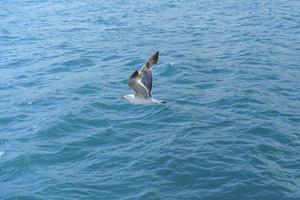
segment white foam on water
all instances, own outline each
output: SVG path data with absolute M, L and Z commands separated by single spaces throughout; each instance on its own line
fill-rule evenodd
M 0 158 L 3 156 L 5 152 L 4 151 L 0 151 Z

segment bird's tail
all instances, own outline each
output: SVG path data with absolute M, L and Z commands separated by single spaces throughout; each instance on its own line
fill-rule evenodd
M 160 104 L 166 104 L 167 102 L 163 100 L 159 100 L 151 98 L 153 99 L 151 100 L 155 103 Z
M 162 104 L 166 104 L 167 102 L 163 100 L 160 100 L 161 105 Z

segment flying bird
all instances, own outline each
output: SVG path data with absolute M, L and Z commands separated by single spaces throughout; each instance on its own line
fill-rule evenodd
M 152 73 L 153 65 L 157 64 L 159 56 L 159 51 L 158 51 L 153 55 L 148 59 L 148 60 L 139 70 L 135 70 L 128 80 L 128 83 L 129 87 L 133 89 L 134 93 L 135 94 L 131 94 L 123 96 L 122 98 L 127 100 L 132 103 L 137 104 L 152 104 L 150 103 L 163 104 L 167 102 L 160 100 L 153 99 L 152 97 L 152 93 L 153 77 Z

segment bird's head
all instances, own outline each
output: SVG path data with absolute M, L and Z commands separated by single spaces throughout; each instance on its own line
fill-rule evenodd
M 126 96 L 122 96 L 121 99 L 128 100 L 129 102 L 131 98 L 132 100 L 132 95 L 124 95 Z

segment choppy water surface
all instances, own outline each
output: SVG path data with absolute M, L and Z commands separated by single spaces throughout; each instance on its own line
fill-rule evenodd
M 175 1 L 69 1 L 13 0 L 15 1 L 0 1 L 0 199 L 229 199 L 300 199 L 300 193 L 300 2 L 291 0 L 237 1 L 233 0 Z M 118 97 L 131 92 L 127 85 L 127 77 L 157 50 L 161 52 L 160 63 L 155 67 L 154 97 L 168 101 L 167 106 L 132 106 Z

